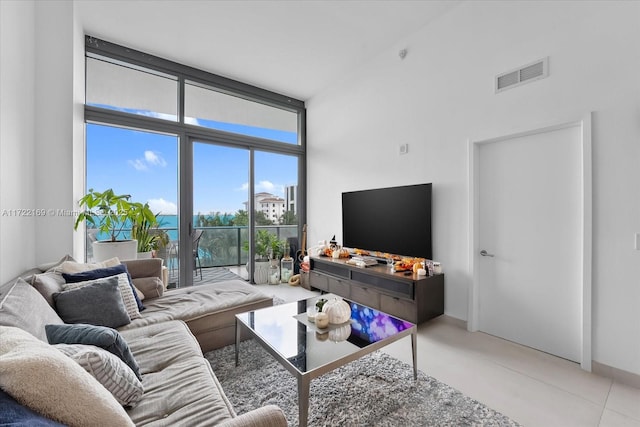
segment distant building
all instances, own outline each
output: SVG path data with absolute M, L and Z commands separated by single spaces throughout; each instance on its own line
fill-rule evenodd
M 283 199 L 270 193 L 261 192 L 255 194 L 255 210 L 264 213 L 265 217 L 278 225 L 280 218 L 286 210 L 286 201 Z M 245 207 L 248 212 L 248 202 L 245 202 Z
M 295 185 L 285 187 L 286 206 L 286 210 L 292 212 L 297 215 L 297 190 L 298 186 Z

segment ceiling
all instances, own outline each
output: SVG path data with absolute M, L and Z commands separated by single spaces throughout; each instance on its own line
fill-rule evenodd
M 461 1 L 412 0 L 326 1 L 275 0 L 245 1 L 166 0 L 162 1 L 134 0 L 120 1 L 84 0 L 74 2 L 76 15 L 86 34 L 280 93 L 302 100 L 309 99 L 343 75 L 356 68 L 378 53 L 389 48 L 457 5 Z

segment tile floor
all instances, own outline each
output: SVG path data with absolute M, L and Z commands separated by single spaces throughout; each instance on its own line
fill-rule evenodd
M 578 364 L 479 332 L 472 333 L 467 331 L 463 322 L 447 316 L 441 316 L 419 326 L 418 345 L 418 369 L 498 411 L 527 427 L 541 426 L 548 427 L 594 426 L 607 427 L 619 426 L 640 427 L 640 390 L 582 370 Z M 265 292 L 288 301 L 296 301 L 316 294 L 302 288 L 284 285 L 259 285 Z M 402 340 L 386 347 L 384 351 L 410 364 L 410 340 Z

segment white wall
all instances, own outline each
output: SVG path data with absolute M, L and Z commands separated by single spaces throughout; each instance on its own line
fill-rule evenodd
M 36 173 L 36 198 L 38 205 L 47 210 L 47 216 L 38 219 L 36 223 L 37 240 L 36 249 L 36 262 L 41 263 L 56 260 L 67 254 L 73 254 L 72 233 L 74 217 L 58 214 L 62 210 L 72 210 L 74 206 L 73 188 L 74 164 L 74 129 L 82 125 L 83 120 L 74 104 L 76 68 L 74 66 L 78 35 L 74 21 L 73 1 L 57 1 L 37 2 L 36 13 L 36 23 L 38 30 L 36 34 L 37 49 L 36 54 L 36 149 L 34 166 Z M 80 42 L 83 50 L 84 43 L 82 38 Z
M 640 199 L 638 195 L 640 143 L 640 2 L 494 2 L 466 2 L 323 91 L 308 102 L 308 217 L 310 242 L 341 235 L 340 196 L 342 191 L 397 185 L 432 182 L 434 186 L 434 258 L 442 262 L 446 276 L 446 314 L 462 319 L 467 318 L 468 292 L 471 282 L 468 255 L 468 139 L 481 139 L 553 123 L 577 119 L 594 110 L 593 158 L 594 236 L 593 285 L 593 357 L 595 361 L 640 375 L 640 285 L 640 251 L 633 250 L 633 234 L 640 231 Z M 495 95 L 493 76 L 549 55 L 550 77 Z M 398 144 L 409 143 L 409 155 L 398 155 Z M 397 51 L 407 48 L 407 57 L 401 61 Z
M 26 216 L 15 216 L 15 210 L 36 208 L 36 192 L 33 172 L 33 163 L 35 140 L 34 122 L 35 100 L 34 90 L 35 60 L 35 34 L 34 1 L 0 1 L 0 210 L 0 284 L 10 279 L 35 264 L 36 218 L 25 211 Z

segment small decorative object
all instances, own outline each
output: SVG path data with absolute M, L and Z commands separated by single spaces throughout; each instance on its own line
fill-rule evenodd
M 341 342 L 347 340 L 351 334 L 351 324 L 345 324 L 329 331 L 328 336 L 329 340 L 336 342 Z
M 322 311 L 324 305 L 327 301 L 327 300 L 323 298 L 319 298 L 316 303 L 316 307 L 318 307 L 318 311 Z
M 320 329 L 324 329 L 328 327 L 329 323 L 329 317 L 326 313 L 322 312 L 318 312 L 315 317 L 315 322 L 316 326 Z
M 323 312 L 327 313 L 329 323 L 334 324 L 339 324 L 347 322 L 351 316 L 351 309 L 348 303 L 341 299 L 335 298 L 325 303 L 322 309 Z
M 285 250 L 285 254 L 281 261 L 280 275 L 282 283 L 288 283 L 288 282 L 294 271 L 294 263 L 293 259 L 290 255 L 290 248 L 286 246 Z
M 335 234 L 330 241 L 329 243 L 329 247 L 332 251 L 333 250 L 337 248 L 337 242 L 335 236 Z
M 280 283 L 280 273 L 278 265 L 277 266 L 278 261 L 276 260 L 271 260 L 271 263 L 269 267 L 269 284 L 272 285 L 276 285 Z
M 427 270 L 426 270 L 422 268 L 420 269 L 418 269 L 417 274 L 420 276 L 426 276 L 427 274 Z
M 442 268 L 440 262 L 433 262 L 433 273 L 436 274 L 442 274 Z
M 315 306 L 309 306 L 311 307 L 307 307 L 307 318 L 309 322 L 313 323 L 315 322 L 315 318 L 318 312 L 318 308 Z

